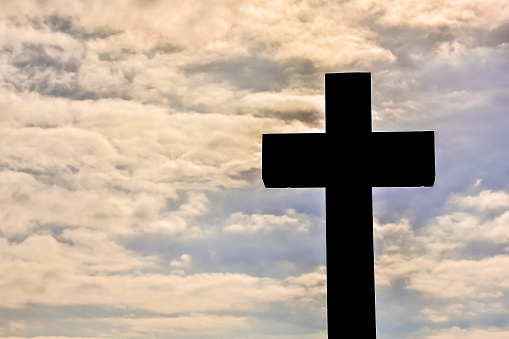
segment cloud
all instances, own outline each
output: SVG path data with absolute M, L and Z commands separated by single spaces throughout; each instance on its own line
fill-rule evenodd
M 490 243 L 507 243 L 507 237 L 502 238 L 502 234 L 497 222 L 481 222 L 475 217 L 460 213 L 455 213 L 445 216 L 437 217 L 424 228 L 415 233 L 406 221 L 396 224 L 388 224 L 376 227 L 375 232 L 380 232 L 382 252 L 377 263 L 380 275 L 377 279 L 379 285 L 386 285 L 402 277 L 408 277 L 407 288 L 418 291 L 436 298 L 458 298 L 466 295 L 482 297 L 492 295 L 497 288 L 490 283 L 499 279 L 505 279 L 504 273 L 497 278 L 490 276 L 487 272 L 499 272 L 493 268 L 505 265 L 507 257 L 504 253 L 497 254 L 485 253 L 467 253 L 475 249 L 469 247 L 475 244 L 486 246 Z M 495 283 L 498 288 L 503 287 L 499 283 Z
M 289 91 L 285 90 L 280 92 L 260 92 L 249 94 L 243 97 L 241 101 L 241 110 L 248 112 L 256 116 L 271 117 L 286 120 L 294 119 L 323 128 L 324 124 L 324 105 L 323 94 L 315 91 Z
M 267 54 L 262 39 L 247 40 L 251 26 L 235 31 L 231 27 L 249 22 L 242 17 L 244 3 L 196 4 L 186 8 L 161 2 L 117 4 L 96 3 L 96 7 L 77 2 L 45 6 L 29 1 L 23 4 L 3 3 L 2 36 L 0 52 L 0 121 L 4 134 L 0 157 L 2 190 L 0 231 L 4 258 L 0 270 L 10 272 L 0 282 L 5 294 L 1 307 L 25 314 L 35 305 L 63 315 L 47 322 L 64 334 L 81 332 L 80 336 L 99 337 L 112 333 L 104 324 L 111 320 L 118 333 L 160 336 L 170 332 L 178 336 L 227 335 L 232 327 L 244 334 L 265 326 L 262 313 L 276 309 L 281 316 L 272 321 L 297 333 L 303 332 L 323 333 L 325 314 L 325 271 L 315 254 L 302 265 L 293 262 L 294 251 L 289 244 L 276 252 L 267 250 L 267 261 L 253 263 L 242 271 L 238 262 L 228 261 L 231 233 L 219 231 L 225 224 L 224 218 L 208 220 L 214 196 L 250 185 L 250 177 L 260 169 L 260 135 L 264 132 L 297 132 L 323 129 L 321 90 L 322 81 L 311 61 L 292 54 L 276 59 Z M 323 237 L 304 214 L 293 212 L 286 216 L 238 212 L 248 235 L 265 221 L 271 234 L 273 226 L 283 226 L 279 231 L 295 233 L 293 227 L 311 233 L 315 242 Z M 24 330 L 14 322 L 2 325 L 8 335 L 48 335 L 45 325 L 27 319 Z M 129 249 L 128 238 L 143 241 L 153 236 L 167 242 L 151 254 Z M 171 255 L 163 251 L 176 241 L 183 250 Z M 98 315 L 92 320 L 81 319 L 90 307 Z M 122 313 L 119 317 L 101 316 L 107 309 Z M 304 316 L 311 320 L 299 327 L 291 325 Z M 220 248 L 215 256 L 197 248 Z M 256 83 L 243 81 L 239 76 L 249 77 L 260 80 Z M 71 320 L 64 310 L 78 310 Z M 206 262 L 225 258 L 209 267 Z M 255 245 L 250 253 L 261 251 Z M 295 316 L 287 312 L 300 310 Z
M 449 202 L 450 212 L 430 219 L 422 228 L 415 228 L 409 221 L 404 219 L 393 223 L 375 224 L 375 265 L 379 318 L 389 321 L 387 317 L 404 317 L 409 326 L 424 328 L 418 335 L 424 338 L 466 336 L 483 333 L 474 326 L 479 322 L 489 318 L 506 319 L 505 303 L 507 299 L 508 276 L 503 268 L 509 264 L 507 226 L 507 213 L 503 203 L 506 192 L 483 190 L 475 195 L 457 194 L 451 196 Z M 462 321 L 467 325 L 464 333 L 454 329 L 443 332 L 432 330 L 428 333 L 424 330 L 425 326 L 436 328 L 437 323 L 441 326 L 452 326 Z M 402 295 L 407 295 L 404 304 L 408 306 L 407 315 L 401 314 L 396 305 L 384 311 L 384 298 L 390 296 L 398 305 L 402 306 Z M 502 330 L 496 330 L 493 335 L 504 335 Z
M 507 338 L 509 334 L 509 331 L 499 328 L 489 328 L 485 329 L 477 328 L 461 328 L 456 326 L 454 327 L 442 330 L 426 330 L 422 331 L 422 338 L 431 339 L 445 339 L 464 338 L 468 339 L 481 338 L 487 338 L 500 339 Z
M 384 62 L 390 71 L 375 79 L 384 92 L 373 95 L 384 99 L 380 102 L 374 101 L 375 118 L 378 122 L 422 118 L 428 111 L 443 115 L 443 108 L 438 110 L 430 102 L 456 102 L 462 107 L 452 106 L 450 111 L 457 111 L 469 103 L 477 107 L 485 101 L 484 95 L 467 89 L 453 89 L 445 95 L 433 93 L 424 101 L 417 85 L 450 83 L 429 78 L 430 74 L 443 74 L 437 68 L 448 70 L 453 63 L 459 70 L 479 64 L 479 60 L 497 56 L 494 48 L 471 48 L 475 43 L 464 38 L 465 31 L 457 29 L 438 35 L 434 22 L 425 20 L 408 29 L 401 27 L 409 24 L 390 19 L 404 5 L 369 4 L 355 1 L 341 4 L 304 2 L 296 6 L 283 2 L 270 6 L 270 15 L 264 15 L 268 10 L 264 1 L 198 5 L 185 9 L 173 3 L 170 15 L 164 2 L 155 1 L 149 5 L 129 4 L 138 10 L 120 11 L 114 4 L 98 3 L 94 9 L 75 2 L 63 9 L 27 2 L 25 11 L 33 16 L 11 16 L 4 24 L 8 36 L 22 37 L 15 40 L 6 38 L 4 42 L 5 85 L 20 90 L 31 90 L 46 95 L 76 99 L 119 98 L 169 106 L 178 111 L 215 112 L 235 114 L 250 114 L 288 119 L 297 119 L 316 127 L 322 124 L 320 116 L 323 109 L 316 93 L 309 95 L 310 91 L 320 92 L 323 80 L 319 75 L 328 70 L 340 70 L 362 65 L 373 68 L 375 75 L 379 67 L 370 67 Z M 181 32 L 177 23 L 195 23 L 195 16 L 203 12 L 218 14 L 199 22 L 206 28 L 197 40 L 191 31 Z M 430 6 L 418 7 L 408 11 L 420 19 L 428 13 L 450 15 L 442 8 Z M 423 72 L 411 75 L 406 67 L 394 68 L 411 59 Z M 485 10 L 489 8 L 455 3 L 447 6 Z M 367 20 L 367 27 L 352 26 L 356 20 Z M 295 88 L 294 93 L 284 94 L 288 87 Z M 412 51 L 408 50 L 411 41 L 417 41 Z M 465 93 L 456 100 L 450 95 Z M 406 34 L 392 34 L 395 28 Z M 210 34 L 206 44 L 197 42 L 206 38 Z M 14 8 L 6 4 L 6 13 Z M 390 77 L 397 82 L 390 87 Z
M 305 2 L 297 7 L 285 2 L 270 6 L 271 15 L 262 15 L 269 8 L 263 0 L 255 3 L 223 1 L 212 4 L 196 4 L 184 8 L 178 4 L 156 1 L 148 6 L 141 6 L 135 2 L 130 3 L 132 10 L 120 9 L 112 3 L 97 3 L 95 7 L 73 2 L 58 10 L 52 6 L 40 6 L 36 3 L 26 2 L 25 16 L 16 15 L 8 16 L 4 29 L 19 39 L 15 41 L 7 40 L 3 41 L 6 66 L 3 80 L 21 90 L 35 90 L 46 95 L 62 96 L 77 99 L 91 99 L 115 97 L 161 103 L 198 110 L 211 109 L 193 99 L 195 88 L 200 98 L 218 98 L 217 93 L 228 96 L 217 103 L 222 112 L 235 94 L 221 84 L 225 81 L 238 89 L 261 91 L 279 91 L 289 86 L 317 88 L 323 80 L 313 77 L 317 72 L 322 74 L 325 68 L 393 61 L 393 56 L 374 42 L 372 31 L 352 28 L 341 23 L 348 13 L 330 2 L 319 6 L 311 6 Z M 4 13 L 16 12 L 16 7 L 6 4 Z M 209 84 L 200 84 L 212 94 L 203 93 L 199 82 L 204 80 Z
M 118 232 L 127 232 L 134 226 L 146 231 L 178 233 L 184 231 L 193 218 L 207 212 L 208 200 L 204 192 L 227 188 L 241 187 L 247 183 L 240 178 L 241 173 L 259 168 L 260 135 L 262 131 L 305 130 L 302 124 L 288 125 L 271 118 L 256 118 L 250 115 L 240 116 L 185 114 L 168 114 L 168 110 L 158 106 L 145 106 L 140 103 L 114 100 L 84 101 L 74 102 L 67 99 L 42 97 L 36 94 L 18 94 L 3 92 L 0 104 L 5 108 L 2 112 L 3 133 L 0 164 L 5 170 L 0 175 L 13 199 L 4 200 L 4 211 L 8 211 L 13 224 L 4 224 L 5 231 L 12 233 L 21 232 L 38 224 L 56 223 L 108 229 Z M 196 191 L 186 196 L 189 201 L 178 210 L 169 212 L 164 210 L 169 201 L 188 191 Z M 53 213 L 57 208 L 61 213 Z
M 285 229 L 293 229 L 297 232 L 307 232 L 310 222 L 306 220 L 304 215 L 297 214 L 294 210 L 289 210 L 286 214 L 281 216 L 271 215 L 265 215 L 255 214 L 247 215 L 241 212 L 233 213 L 226 222 L 228 225 L 222 229 L 226 232 L 239 233 L 245 232 L 250 233 L 264 232 L 263 233 Z
M 441 27 L 446 26 L 454 29 L 458 28 L 473 27 L 484 27 L 493 28 L 505 22 L 508 15 L 505 2 L 498 0 L 494 0 L 481 4 L 474 1 L 439 1 L 432 3 L 415 6 L 408 3 L 394 0 L 375 4 L 370 2 L 354 1 L 352 6 L 358 7 L 362 6 L 366 10 L 379 15 L 379 22 L 385 25 L 405 25 L 425 27 Z
M 0 279 L 3 293 L 1 306 L 9 308 L 23 308 L 30 304 L 40 304 L 50 306 L 85 305 L 98 305 L 110 307 L 123 307 L 133 310 L 145 310 L 165 314 L 196 312 L 237 311 L 257 310 L 273 303 L 288 303 L 296 307 L 305 307 L 310 304 L 320 303 L 325 294 L 324 287 L 318 278 L 323 275 L 323 268 L 315 274 L 310 274 L 284 280 L 252 277 L 247 275 L 226 273 L 194 274 L 183 277 L 175 274 L 144 273 L 142 272 L 160 263 L 153 257 L 140 257 L 128 252 L 114 243 L 101 240 L 106 235 L 81 231 L 66 231 L 59 237 L 63 243 L 50 236 L 32 236 L 17 244 L 3 240 L 2 251 L 5 259 L 1 265 L 1 270 L 9 273 Z M 190 255 L 182 255 L 179 261 L 172 262 L 169 266 L 182 267 L 190 264 Z
M 179 337 L 199 322 L 219 335 L 245 337 L 247 332 L 276 337 L 291 327 L 294 337 L 323 337 L 324 287 L 323 219 L 306 213 L 305 201 L 310 195 L 272 192 L 274 199 L 251 187 L 260 184 L 260 134 L 271 132 L 306 132 L 323 130 L 323 73 L 331 71 L 372 70 L 375 129 L 437 129 L 437 164 L 440 172 L 437 199 L 423 204 L 421 213 L 407 196 L 397 209 L 411 216 L 406 219 L 388 217 L 376 225 L 378 295 L 419 301 L 404 314 L 414 328 L 424 323 L 451 329 L 457 319 L 467 322 L 494 314 L 503 316 L 507 275 L 497 267 L 507 264 L 506 197 L 502 184 L 490 185 L 489 173 L 505 171 L 494 159 L 506 159 L 503 147 L 505 78 L 507 11 L 502 2 L 453 1 L 421 4 L 359 1 L 222 1 L 191 3 L 134 0 L 121 2 L 3 1 L 0 6 L 0 122 L 2 137 L 0 144 L 1 227 L 3 261 L 1 270 L 13 273 L 1 276 L 4 307 L 28 312 L 27 304 L 49 308 L 94 307 L 99 310 L 124 308 L 131 313 L 102 316 L 116 322 L 120 333 L 152 331 L 154 338 L 174 329 Z M 26 319 L 2 324 L 9 334 L 51 335 Z M 487 190 L 452 195 L 442 207 L 452 189 L 481 177 Z M 92 330 L 79 335 L 98 338 L 112 333 L 98 322 L 82 320 Z M 473 324 L 464 334 L 480 333 Z M 272 332 L 255 331 L 273 324 Z M 421 216 L 433 210 L 431 221 Z M 452 166 L 459 159 L 474 159 Z
M 185 267 L 190 265 L 192 259 L 191 255 L 187 254 L 182 254 L 184 255 L 180 256 L 180 260 L 174 260 L 170 262 L 170 266 L 173 267 Z
M 491 190 L 482 190 L 478 195 L 474 196 L 459 196 L 457 195 L 452 197 L 452 201 L 457 204 L 463 207 L 468 207 L 477 209 L 481 211 L 504 209 L 507 209 L 509 206 L 509 195 L 502 191 L 491 192 Z
M 242 327 L 246 326 L 247 317 L 220 316 L 216 316 L 197 313 L 194 313 L 189 315 L 183 316 L 163 318 L 158 318 L 118 319 L 122 322 L 125 322 L 133 332 L 141 334 L 150 333 L 154 333 L 165 334 L 172 333 L 176 335 L 186 336 L 186 332 L 200 333 L 202 335 L 209 337 L 215 334 L 218 335 L 224 334 L 225 329 L 232 329 L 238 327 Z

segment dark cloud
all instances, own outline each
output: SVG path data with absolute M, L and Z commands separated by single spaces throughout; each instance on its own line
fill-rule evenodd
M 141 49 L 129 46 L 112 50 L 98 51 L 96 60 L 94 56 L 95 50 L 89 48 L 88 40 L 99 40 L 106 39 L 121 32 L 108 26 L 86 27 L 80 25 L 79 18 L 68 16 L 51 15 L 52 16 L 26 17 L 24 21 L 20 16 L 11 19 L 10 24 L 18 27 L 29 26 L 44 38 L 39 42 L 21 42 L 15 46 L 9 43 L 5 44 L 0 52 L 4 57 L 2 61 L 15 69 L 7 67 L 3 75 L 4 87 L 10 88 L 20 92 L 37 92 L 44 95 L 67 98 L 75 100 L 96 100 L 102 98 L 120 98 L 126 100 L 131 100 L 131 86 L 137 73 L 136 68 L 129 63 L 130 59 L 144 55 L 151 60 L 160 55 L 177 53 L 183 50 L 181 46 L 168 42 L 161 41 L 151 46 Z M 89 79 L 90 71 L 94 72 L 99 69 L 105 70 L 104 76 L 109 80 L 108 85 L 99 84 L 94 73 Z M 48 39 L 48 31 L 64 34 L 68 37 L 53 40 Z M 125 67 L 111 67 L 119 62 L 125 62 Z M 86 56 L 88 57 L 86 70 L 82 68 Z M 98 60 L 97 67 L 91 65 Z M 173 95 L 168 92 L 168 98 Z M 119 83 L 113 85 L 114 80 Z
M 99 39 L 103 39 L 122 32 L 105 25 L 101 25 L 94 27 L 90 30 L 81 25 L 79 17 L 54 15 L 50 15 L 48 16 L 43 16 L 26 18 L 32 27 L 38 30 L 45 29 L 49 29 L 53 32 L 58 32 L 67 34 L 78 40 Z
M 125 99 L 130 99 L 129 95 L 122 91 L 122 87 L 115 88 L 108 91 L 99 92 L 91 90 L 85 87 L 80 83 L 78 75 L 82 66 L 84 55 L 80 51 L 76 52 L 57 45 L 47 44 L 22 44 L 20 49 L 16 50 L 9 48 L 4 49 L 1 53 L 5 54 L 13 62 L 10 64 L 16 68 L 15 73 L 4 76 L 4 86 L 13 87 L 18 91 L 22 92 L 26 91 L 33 92 L 37 92 L 44 95 L 67 98 L 77 100 L 85 100 L 90 99 L 95 100 L 100 98 L 119 97 Z M 129 74 L 125 78 L 129 83 Z
M 158 43 L 151 48 L 145 51 L 141 51 L 132 49 L 124 48 L 110 52 L 104 53 L 100 53 L 98 56 L 99 60 L 103 61 L 112 62 L 126 60 L 134 56 L 143 54 L 147 56 L 147 58 L 152 59 L 158 55 L 167 54 L 172 54 L 177 53 L 183 51 L 183 47 L 176 44 L 166 43 Z
M 275 60 L 255 55 L 235 56 L 228 59 L 201 64 L 193 64 L 182 68 L 187 76 L 202 75 L 210 82 L 219 84 L 224 83 L 242 90 L 246 90 L 252 93 L 275 93 L 290 89 L 302 89 L 315 93 L 323 93 L 323 73 L 308 59 L 291 58 L 283 60 Z M 237 113 L 244 114 L 249 114 L 259 117 L 267 117 L 285 120 L 298 120 L 313 127 L 322 128 L 324 112 L 313 105 L 303 101 L 299 103 L 298 95 L 291 95 L 283 94 L 277 98 L 273 97 L 261 98 L 256 99 L 255 107 L 247 105 L 237 107 Z M 210 111 L 209 105 L 195 106 L 188 107 L 195 111 L 204 112 Z
M 126 60 L 133 56 L 139 53 L 135 51 L 125 48 L 122 49 L 114 51 L 116 52 L 100 53 L 98 55 L 98 59 L 102 61 L 111 62 Z
M 396 58 L 394 66 L 400 69 L 414 69 L 422 67 L 422 58 L 412 58 L 412 56 L 417 56 L 425 59 L 436 50 L 437 46 L 443 42 L 454 40 L 454 36 L 446 26 L 437 28 L 432 31 L 417 27 L 408 26 L 374 26 L 373 28 L 377 35 L 377 44 L 390 51 Z
M 93 95 L 86 90 L 79 87 L 77 80 L 77 75 L 82 64 L 83 54 L 79 51 L 70 51 L 64 46 L 54 44 L 40 43 L 23 43 L 17 48 L 4 48 L 1 52 L 15 69 L 9 73 L 3 74 L 4 82 L 4 86 L 9 87 L 13 87 L 20 91 L 31 91 L 40 93 L 46 95 L 78 99 L 91 98 Z
M 318 84 L 314 79 L 318 71 L 311 61 L 304 59 L 300 59 L 294 58 L 282 61 L 278 60 L 274 60 L 254 55 L 247 56 L 238 56 L 222 61 L 215 61 L 204 64 L 189 65 L 184 69 L 185 73 L 191 74 L 196 73 L 205 73 L 212 77 L 213 81 L 218 82 L 226 82 L 241 89 L 246 89 L 258 92 L 265 91 L 278 91 L 293 86 L 302 86 L 314 88 L 318 88 Z
M 71 17 L 63 17 L 54 15 L 53 16 L 45 17 L 43 21 L 52 31 L 57 32 L 62 32 L 67 33 L 72 32 L 75 27 L 74 26 L 74 19 Z
M 179 52 L 183 50 L 183 47 L 180 46 L 176 44 L 168 43 L 158 43 L 148 51 L 144 54 L 146 54 L 148 58 L 152 58 L 156 56 L 158 54 L 171 54 Z
M 509 43 L 509 23 L 505 23 L 490 30 L 484 29 L 477 29 L 473 30 L 472 35 L 475 40 L 474 40 L 473 44 L 476 46 L 480 46 L 495 47 L 505 43 Z
M 256 116 L 277 118 L 283 120 L 297 120 L 307 124 L 314 127 L 320 127 L 323 120 L 324 112 L 314 109 L 293 109 L 289 110 L 287 109 L 283 110 L 271 109 L 263 109 L 254 114 Z M 249 108 L 246 108 L 245 112 L 249 112 Z
M 22 49 L 17 55 L 13 56 L 13 65 L 29 74 L 36 70 L 43 71 L 47 68 L 54 68 L 54 70 L 75 73 L 80 68 L 80 60 L 76 58 L 72 58 L 66 59 L 62 57 L 65 51 L 62 47 L 55 45 L 31 44 L 23 44 Z

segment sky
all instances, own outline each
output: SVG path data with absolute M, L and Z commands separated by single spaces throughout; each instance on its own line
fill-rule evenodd
M 64 1 L 6 0 L 0 2 L 0 332 L 1 338 L 327 338 L 324 189 L 265 189 L 261 180 L 261 134 L 265 133 L 324 132 L 324 74 L 330 72 L 372 72 L 373 129 L 378 131 L 435 130 L 437 179 L 433 188 L 373 188 L 377 325 L 378 339 L 509 338 L 509 147 L 509 2 L 500 0 L 370 1 L 274 0 L 163 1 L 159 0 Z

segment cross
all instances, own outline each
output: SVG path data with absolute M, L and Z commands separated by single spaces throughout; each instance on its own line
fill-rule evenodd
M 266 188 L 288 188 L 325 187 L 326 197 L 327 307 L 329 324 L 331 305 L 342 322 L 365 325 L 355 327 L 356 337 L 376 337 L 376 316 L 373 262 L 374 265 L 372 187 L 412 187 L 433 186 L 435 179 L 435 137 L 433 131 L 402 132 L 373 132 L 371 120 L 371 73 L 325 73 L 325 89 L 326 133 L 262 134 L 262 179 Z

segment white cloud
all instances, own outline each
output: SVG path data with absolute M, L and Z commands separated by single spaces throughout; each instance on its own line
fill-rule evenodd
M 1 265 L 0 270 L 10 273 L 0 279 L 2 307 L 13 308 L 22 308 L 29 304 L 41 304 L 49 306 L 84 305 L 91 305 L 126 308 L 133 310 L 144 310 L 167 314 L 197 312 L 209 312 L 249 310 L 258 310 L 275 302 L 290 304 L 296 307 L 304 307 L 310 303 L 317 303 L 324 298 L 324 286 L 317 275 L 323 275 L 323 270 L 313 275 L 306 275 L 285 280 L 253 277 L 241 274 L 220 273 L 196 274 L 183 277 L 177 274 L 165 275 L 161 274 L 143 273 L 136 270 L 139 263 L 155 261 L 150 258 L 139 258 L 124 254 L 121 248 L 112 247 L 113 252 L 107 253 L 98 246 L 99 253 L 80 245 L 65 245 L 48 236 L 32 237 L 17 245 L 10 245 L 5 241 L 2 247 L 8 251 L 8 255 Z M 183 265 L 190 261 L 190 257 L 184 255 L 178 263 Z M 121 273 L 124 269 L 134 273 Z M 32 249 L 29 254 L 26 247 Z M 148 267 L 146 263 L 141 268 Z
M 420 310 L 419 314 L 416 318 L 425 323 L 440 324 L 444 324 L 461 321 L 468 321 L 472 318 L 479 316 L 481 317 L 488 316 L 495 314 L 505 314 L 503 303 L 497 301 L 485 302 L 480 302 L 470 300 L 466 301 L 451 302 L 445 305 L 441 305 L 441 307 L 426 307 Z
M 460 321 L 468 322 L 492 315 L 507 315 L 503 301 L 507 297 L 509 276 L 503 268 L 509 265 L 507 221 L 508 215 L 504 207 L 505 191 L 491 191 L 485 190 L 476 195 L 453 195 L 450 200 L 451 212 L 431 219 L 423 227 L 415 229 L 408 220 L 403 219 L 394 223 L 380 224 L 375 221 L 375 267 L 377 292 L 380 299 L 392 289 L 401 289 L 412 294 L 412 302 L 408 306 L 410 311 L 405 317 L 409 323 L 427 324 L 431 328 L 435 328 L 436 324 L 454 324 Z M 481 335 L 478 329 L 466 329 L 461 331 L 454 330 L 442 332 L 430 330 L 429 338 L 441 338 L 457 337 Z M 493 334 L 503 336 L 506 332 L 496 330 Z M 424 332 L 417 337 L 428 338 Z M 381 309 L 389 306 L 379 305 Z M 487 213 L 478 213 L 479 209 Z
M 265 214 L 266 215 L 258 214 L 252 214 L 248 215 L 241 212 L 233 213 L 226 222 L 228 225 L 223 228 L 224 232 L 237 233 L 241 233 L 245 232 L 250 233 L 259 233 L 257 232 L 265 233 L 280 230 L 289 230 L 297 232 L 307 232 L 310 222 L 305 215 L 296 213 L 295 210 L 288 210 L 287 214 L 280 216 Z
M 218 316 L 196 313 L 192 313 L 188 315 L 166 318 L 149 318 L 127 319 L 120 319 L 121 322 L 125 322 L 130 328 L 133 331 L 139 333 L 151 333 L 155 332 L 164 333 L 173 333 L 185 330 L 193 330 L 193 333 L 200 333 L 209 336 L 215 333 L 219 335 L 226 329 L 230 329 L 237 327 L 242 327 L 246 326 L 246 317 L 222 316 Z
M 379 22 L 385 25 L 408 25 L 420 27 L 439 27 L 448 26 L 454 28 L 477 27 L 482 27 L 493 28 L 507 21 L 509 17 L 509 9 L 504 1 L 498 0 L 492 0 L 481 3 L 474 1 L 437 1 L 430 3 L 426 3 L 416 4 L 403 1 L 392 0 L 383 2 L 377 2 L 360 0 L 353 2 L 351 6 L 363 9 L 373 13 L 380 13 Z
M 173 267 L 186 267 L 190 265 L 192 260 L 192 259 L 191 255 L 187 254 L 184 254 L 180 256 L 180 260 L 174 260 L 170 262 L 170 266 Z
M 59 307 L 75 305 L 85 305 L 123 309 L 152 311 L 164 314 L 186 314 L 198 312 L 229 312 L 260 311 L 275 303 L 296 309 L 317 308 L 317 312 L 323 312 L 325 293 L 325 267 L 318 267 L 315 271 L 281 279 L 255 277 L 243 274 L 221 273 L 200 273 L 185 276 L 183 269 L 189 268 L 192 262 L 192 256 L 186 253 L 167 264 L 160 258 L 153 256 L 143 256 L 127 250 L 104 232 L 78 228 L 72 229 L 38 231 L 42 233 L 55 233 L 54 237 L 47 234 L 33 235 L 19 242 L 11 242 L 2 237 L 0 272 L 10 272 L 0 277 L 0 303 L 2 307 L 22 309 L 31 304 L 44 305 L 48 307 Z
M 420 337 L 424 339 L 468 339 L 489 338 L 496 339 L 505 339 L 509 337 L 509 330 L 502 328 L 474 328 L 476 327 L 468 328 L 462 328 L 455 326 L 450 328 L 438 330 L 424 329 L 421 331 L 422 335 Z
M 243 35 L 272 47 L 267 48 L 266 53 L 273 53 L 277 59 L 306 58 L 319 67 L 334 68 L 341 68 L 351 65 L 361 64 L 368 67 L 376 62 L 382 62 L 393 61 L 394 57 L 390 51 L 384 49 L 372 41 L 374 34 L 367 29 L 363 29 L 358 26 L 350 25 L 352 18 L 359 18 L 359 12 L 349 10 L 350 6 L 333 2 L 323 2 L 318 5 L 313 5 L 308 2 L 303 2 L 296 6 L 287 1 L 270 2 L 270 7 L 266 1 L 258 1 L 252 5 L 243 20 L 243 24 L 235 28 Z
M 462 258 L 461 254 L 469 242 L 476 241 L 487 241 L 493 243 L 501 241 L 507 241 L 507 237 L 502 240 L 501 236 L 495 231 L 499 225 L 495 223 L 482 223 L 477 219 L 466 214 L 454 214 L 438 217 L 424 228 L 417 231 L 412 230 L 408 222 L 375 226 L 376 241 L 382 252 L 376 260 L 377 286 L 388 286 L 393 281 L 404 277 L 407 279 L 406 288 L 417 291 L 438 299 L 451 299 L 469 296 L 469 298 L 501 295 L 505 288 L 502 282 L 508 278 L 504 272 L 495 268 L 505 266 L 509 260 L 509 256 L 502 254 L 483 258 L 479 260 Z
M 474 208 L 482 212 L 485 211 L 494 210 L 505 209 L 509 208 L 509 195 L 502 191 L 498 191 L 494 192 L 490 190 L 482 190 L 478 195 L 474 196 L 460 196 L 456 195 L 451 198 L 452 201 L 460 206 L 470 208 Z
M 67 99 L 48 98 L 33 94 L 16 95 L 4 91 L 0 102 L 5 108 L 2 112 L 3 133 L 0 165 L 8 170 L 0 174 L 5 182 L 4 211 L 9 211 L 9 223 L 3 223 L 4 231 L 10 233 L 24 232 L 38 223 L 60 223 L 98 228 L 107 228 L 115 232 L 129 232 L 134 225 L 149 232 L 178 233 L 185 231 L 193 218 L 208 211 L 206 191 L 238 187 L 246 183 L 237 176 L 242 172 L 260 168 L 260 136 L 263 131 L 304 130 L 304 124 L 287 125 L 271 118 L 256 118 L 248 115 L 236 116 L 189 114 L 168 114 L 168 110 L 161 107 L 117 100 L 73 102 Z M 166 201 L 176 199 L 178 190 L 193 193 L 188 195 L 187 201 L 174 212 L 164 212 Z

